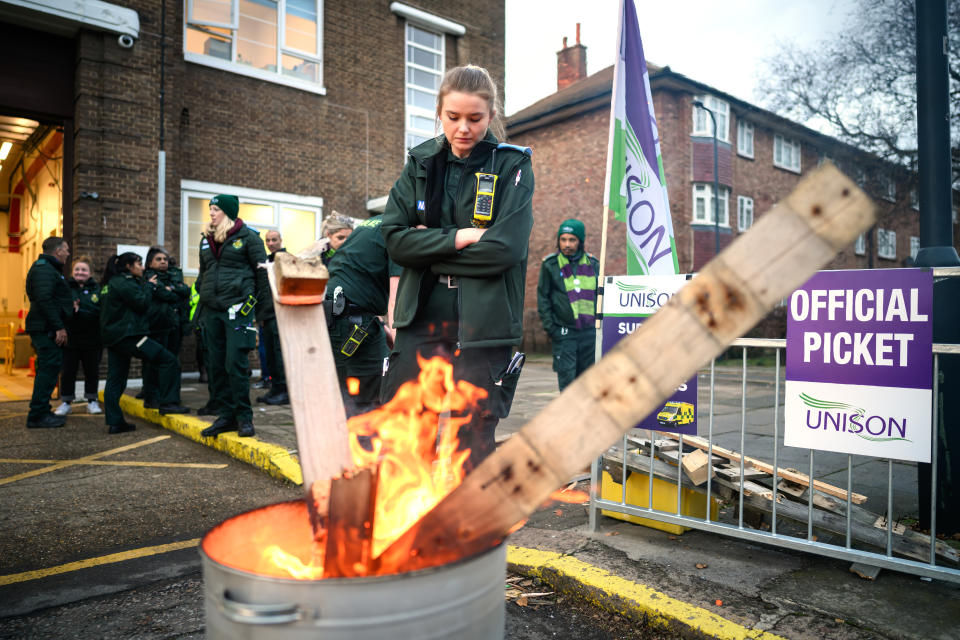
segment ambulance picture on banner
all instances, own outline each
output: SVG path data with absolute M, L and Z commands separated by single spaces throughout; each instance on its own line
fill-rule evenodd
M 921 462 L 930 462 L 932 430 L 932 271 L 917 269 L 879 269 L 854 271 L 825 271 L 817 274 L 792 294 L 788 305 L 785 422 L 784 444 L 788 446 Z
M 602 305 L 602 354 L 611 350 L 617 342 L 631 333 L 670 300 L 688 281 L 689 275 L 657 275 L 639 276 L 609 276 L 605 278 Z M 697 435 L 696 412 L 697 390 L 697 378 L 695 374 L 657 409 L 634 428 L 674 432 L 686 435 Z

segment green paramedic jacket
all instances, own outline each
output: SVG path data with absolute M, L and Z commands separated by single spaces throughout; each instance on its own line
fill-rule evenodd
M 554 252 L 544 257 L 541 264 L 537 290 L 537 303 L 538 313 L 543 325 L 544 331 L 553 339 L 558 338 L 561 328 L 573 329 L 575 324 L 573 312 L 562 277 L 558 261 L 558 253 Z M 599 277 L 599 260 L 591 254 L 587 253 L 588 258 L 598 278 L 598 287 L 600 286 Z
M 146 336 L 149 332 L 149 324 L 147 315 L 151 302 L 151 294 L 145 282 L 129 273 L 114 275 L 100 291 L 100 317 L 101 337 L 104 345 L 109 347 L 128 337 Z
M 528 239 L 533 225 L 532 202 L 534 182 L 529 149 L 499 143 L 489 132 L 476 146 L 466 160 L 462 177 L 452 195 L 454 211 L 443 210 L 440 228 L 416 229 L 417 225 L 426 224 L 427 161 L 437 153 L 449 154 L 445 137 L 439 136 L 411 149 L 403 172 L 391 190 L 381 228 L 390 258 L 403 268 L 399 283 L 394 318 L 394 327 L 409 327 L 416 315 L 420 290 L 426 278 L 444 274 L 458 277 L 460 347 L 485 347 L 515 345 L 521 342 Z M 492 222 L 481 240 L 459 251 L 455 247 L 456 229 L 472 227 L 477 182 L 476 171 L 497 174 Z
M 204 310 L 225 311 L 234 305 L 244 303 L 251 294 L 258 300 L 255 308 L 256 320 L 262 321 L 267 310 L 272 309 L 272 299 L 266 270 L 258 267 L 267 260 L 264 244 L 258 233 L 245 223 L 227 236 L 221 248 L 219 257 L 215 256 L 207 237 L 202 238 L 200 248 L 200 267 L 196 287 L 200 297 L 199 302 Z
M 30 301 L 30 308 L 25 321 L 25 330 L 29 333 L 54 332 L 65 328 L 65 321 L 73 316 L 73 298 L 66 281 L 61 272 L 62 264 L 51 256 L 43 254 L 33 263 L 28 272 L 26 280 L 26 292 Z

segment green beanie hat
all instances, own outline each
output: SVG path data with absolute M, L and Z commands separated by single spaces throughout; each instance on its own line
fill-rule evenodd
M 576 236 L 582 245 L 585 239 L 585 226 L 580 220 L 574 219 L 569 219 L 562 222 L 559 227 L 557 233 L 557 237 L 563 234 L 571 234 Z
M 214 197 L 210 200 L 210 205 L 215 205 L 221 209 L 231 220 L 236 220 L 239 212 L 239 201 L 237 196 L 221 194 Z

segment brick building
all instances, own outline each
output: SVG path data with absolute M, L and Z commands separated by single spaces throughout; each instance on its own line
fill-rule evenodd
M 878 225 L 835 259 L 828 268 L 892 268 L 911 264 L 919 245 L 919 214 L 913 175 L 860 150 L 663 67 L 648 66 L 681 273 L 697 271 L 714 256 L 717 236 L 721 250 L 795 187 L 801 176 L 827 159 L 858 181 L 877 203 Z M 558 57 L 558 91 L 507 118 L 510 142 L 533 147 L 537 183 L 534 198 L 535 227 L 530 243 L 530 267 L 527 277 L 524 330 L 526 349 L 541 350 L 548 344 L 535 309 L 539 259 L 556 250 L 556 230 L 561 220 L 577 216 L 587 224 L 586 249 L 599 256 L 613 66 L 586 76 L 586 48 L 578 42 L 568 47 L 565 39 Z M 606 274 L 626 274 L 625 224 L 609 219 Z M 718 134 L 719 234 L 715 231 L 713 211 L 713 124 L 707 113 L 691 104 L 697 99 L 716 114 Z M 775 314 L 762 330 L 772 335 L 782 330 L 782 319 Z
M 423 0 L 409 4 L 379 0 L 129 0 L 121 6 L 95 0 L 74 2 L 0 0 L 0 87 L 0 141 L 11 141 L 0 169 L 0 225 L 6 236 L 0 249 L 0 322 L 15 321 L 28 309 L 22 283 L 44 237 L 61 233 L 70 242 L 73 254 L 92 257 L 95 274 L 119 247 L 164 244 L 181 263 L 188 277 L 196 275 L 198 243 L 210 196 L 223 192 L 240 195 L 242 217 L 260 230 L 280 229 L 290 250 L 297 250 L 318 238 L 322 218 L 333 210 L 359 218 L 381 208 L 404 163 L 406 147 L 434 135 L 435 94 L 444 69 L 468 62 L 486 66 L 501 88 L 504 74 L 504 0 L 483 0 L 469 5 Z

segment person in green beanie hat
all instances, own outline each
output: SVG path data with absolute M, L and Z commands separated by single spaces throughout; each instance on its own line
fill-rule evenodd
M 596 294 L 599 272 L 599 261 L 584 249 L 585 227 L 579 219 L 567 219 L 560 224 L 557 234 L 557 251 L 543 258 L 538 285 L 538 310 L 544 329 L 551 338 L 553 350 L 553 369 L 557 373 L 559 390 L 563 391 L 573 380 L 595 362 L 595 336 Z
M 253 416 L 250 400 L 248 374 L 248 352 L 256 347 L 257 321 L 263 321 L 268 311 L 273 308 L 266 270 L 258 267 L 267 260 L 264 244 L 257 231 L 245 224 L 239 217 L 239 201 L 237 196 L 222 194 L 211 198 L 209 205 L 210 218 L 200 245 L 200 265 L 197 286 L 202 313 L 200 320 L 211 392 L 211 400 L 219 409 L 218 419 L 201 433 L 205 437 L 215 437 L 221 433 L 237 430 L 240 437 L 254 436 Z

